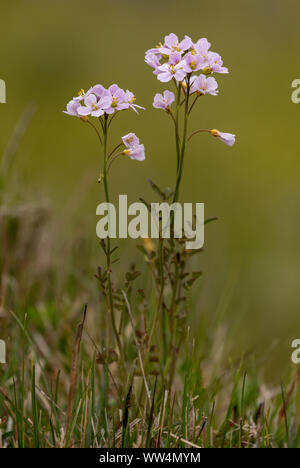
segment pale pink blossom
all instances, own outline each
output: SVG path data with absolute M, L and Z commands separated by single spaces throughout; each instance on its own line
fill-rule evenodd
M 79 101 L 74 98 L 67 104 L 67 110 L 63 111 L 64 113 L 69 115 L 72 116 L 80 117 L 80 115 L 78 113 L 78 109 L 80 106 L 81 105 Z
M 172 33 L 165 37 L 163 46 L 158 48 L 159 52 L 164 55 L 169 55 L 173 52 L 184 52 L 189 49 L 192 45 L 192 41 L 190 37 L 186 36 L 185 37 L 180 43 L 176 34 Z
M 229 146 L 232 146 L 235 142 L 235 135 L 230 133 L 220 132 L 219 130 L 215 129 L 211 130 L 211 132 L 212 135 L 218 138 L 224 143 Z
M 103 96 L 98 100 L 95 94 L 89 94 L 84 97 L 83 102 L 78 108 L 77 111 L 80 116 L 86 116 L 90 115 L 94 117 L 99 117 L 105 113 L 110 108 L 112 100 L 111 96 Z
M 122 141 L 124 145 L 128 148 L 130 148 L 138 146 L 140 142 L 139 138 L 133 133 L 128 133 L 128 134 L 122 137 Z
M 145 110 L 145 108 L 139 105 L 135 104 L 135 101 L 136 99 L 134 95 L 131 91 L 127 90 L 125 93 L 125 100 L 129 105 L 129 107 L 135 111 L 137 113 L 138 113 L 137 109 L 140 109 Z
M 198 54 L 195 55 L 190 52 L 184 56 L 183 64 L 183 68 L 185 72 L 190 73 L 197 71 L 204 67 L 204 61 L 202 55 Z
M 128 155 L 130 158 L 134 160 L 141 161 L 145 160 L 145 152 L 144 145 L 142 144 L 138 144 L 138 145 L 130 147 L 124 150 L 123 153 L 124 155 Z
M 166 63 L 162 65 L 157 68 L 157 77 L 159 81 L 163 82 L 167 82 L 174 78 L 178 81 L 182 81 L 185 77 L 186 73 L 183 68 L 184 62 L 180 61 L 176 63 Z M 178 58 L 173 55 L 173 60 L 177 59 Z
M 166 110 L 170 108 L 175 99 L 174 93 L 170 91 L 167 90 L 162 94 L 157 93 L 154 98 L 153 107 Z
M 108 89 L 112 99 L 111 101 L 111 105 L 106 111 L 107 114 L 111 114 L 115 112 L 117 110 L 122 110 L 127 109 L 129 108 L 129 104 L 127 100 L 126 99 L 126 95 L 125 91 L 115 84 L 112 84 Z
M 209 52 L 208 57 L 208 65 L 209 71 L 219 73 L 225 74 L 223 73 L 228 73 L 228 68 L 224 67 L 223 66 L 223 61 L 220 55 L 216 53 L 212 52 Z
M 194 45 L 193 43 L 193 47 L 192 54 L 197 54 L 201 56 L 203 61 L 203 64 L 207 64 L 208 56 L 209 52 L 208 52 L 211 46 L 211 45 L 206 38 L 200 38 Z
M 162 55 L 156 51 L 158 50 L 156 49 L 151 49 L 147 51 L 145 55 L 145 62 L 156 71 L 157 67 L 161 65 L 160 61 L 162 57 Z
M 198 92 L 197 93 L 201 94 L 199 95 L 208 94 L 216 96 L 218 93 L 218 84 L 214 77 L 206 77 L 205 75 L 201 74 L 198 76 L 192 76 L 190 80 L 190 93 Z

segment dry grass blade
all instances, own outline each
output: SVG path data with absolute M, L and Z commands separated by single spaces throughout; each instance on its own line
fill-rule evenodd
M 85 305 L 84 311 L 83 318 L 82 322 L 78 325 L 72 357 L 71 367 L 70 386 L 68 398 L 67 420 L 66 421 L 66 434 L 68 433 L 69 425 L 74 403 L 76 387 L 77 383 L 78 368 L 79 358 L 80 346 L 82 335 L 87 309 L 87 305 Z
M 181 437 L 176 435 L 177 434 L 169 433 L 170 437 L 171 437 L 193 448 L 197 448 L 199 449 L 202 447 L 200 446 L 195 444 Z M 168 434 L 167 430 L 166 432 L 165 430 L 165 434 Z
M 299 366 L 296 373 L 286 397 L 285 402 L 283 404 L 278 416 L 278 424 L 280 424 L 282 420 L 285 416 L 291 399 L 294 392 L 297 384 L 300 378 L 300 366 Z

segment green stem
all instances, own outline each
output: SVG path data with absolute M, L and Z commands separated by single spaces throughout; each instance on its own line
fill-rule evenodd
M 173 201 L 173 203 L 178 201 L 179 195 L 179 190 L 182 176 L 183 166 L 185 151 L 187 134 L 187 130 L 189 113 L 189 102 L 190 80 L 190 76 L 188 76 L 187 81 L 187 88 L 185 102 L 185 107 L 184 126 L 182 143 L 181 147 L 180 156 L 179 169 L 177 175 L 176 186 Z
M 182 85 L 178 84 L 177 97 L 176 105 L 175 124 L 175 136 L 176 142 L 177 162 L 177 168 L 176 177 L 178 174 L 180 163 L 180 147 L 179 128 L 179 116 L 180 104 L 181 90 L 181 86 Z
M 116 323 L 114 309 L 114 305 L 112 288 L 111 277 L 111 250 L 110 239 L 108 235 L 107 240 L 107 279 L 109 295 L 109 302 L 112 325 L 115 336 L 118 346 L 120 354 L 121 359 L 123 362 L 123 352 L 120 337 L 118 333 Z M 107 166 L 108 159 L 107 150 L 107 145 L 108 127 L 107 122 L 109 117 L 105 114 L 103 129 L 103 146 L 104 160 L 103 173 L 104 187 L 106 202 L 109 203 L 109 191 L 108 187 Z

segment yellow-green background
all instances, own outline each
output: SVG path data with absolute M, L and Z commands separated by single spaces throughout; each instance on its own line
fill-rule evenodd
M 297 0 L 162 1 L 46 0 L 12 0 L 1 4 L 0 52 L 1 76 L 7 83 L 7 104 L 0 104 L 0 146 L 4 149 L 22 112 L 29 103 L 36 103 L 37 111 L 18 150 L 11 177 L 23 182 L 35 200 L 45 196 L 52 202 L 54 219 L 62 244 L 70 243 L 76 230 L 81 231 L 89 240 L 94 256 L 94 267 L 98 264 L 98 243 L 95 233 L 95 207 L 102 199 L 102 193 L 96 181 L 100 167 L 100 152 L 91 129 L 81 122 L 62 113 L 66 103 L 80 89 L 99 82 L 106 86 L 116 82 L 122 87 L 134 91 L 138 103 L 148 108 L 138 116 L 128 111 L 117 118 L 113 127 L 114 142 L 130 130 L 136 132 L 146 146 L 147 158 L 144 164 L 125 159 L 115 164 L 110 183 L 113 194 L 128 193 L 131 201 L 153 197 L 146 182 L 149 177 L 162 186 L 173 185 L 175 160 L 172 125 L 165 114 L 151 107 L 154 94 L 165 89 L 144 62 L 144 51 L 156 45 L 170 31 L 182 36 L 188 33 L 194 40 L 206 36 L 212 43 L 212 50 L 219 52 L 230 70 L 230 75 L 218 75 L 220 95 L 216 97 L 205 96 L 195 110 L 190 129 L 202 127 L 231 131 L 237 135 L 236 146 L 229 148 L 207 135 L 196 136 L 188 148 L 181 197 L 183 201 L 205 202 L 206 216 L 219 216 L 219 222 L 207 226 L 205 248 L 200 265 L 205 273 L 194 308 L 194 314 L 214 316 L 228 299 L 228 307 L 224 309 L 224 319 L 235 336 L 238 351 L 254 349 L 260 358 L 266 357 L 266 372 L 270 369 L 280 372 L 290 366 L 290 341 L 300 337 L 299 299 L 300 255 L 299 123 L 300 107 L 291 102 L 291 82 L 300 76 L 299 45 L 299 25 L 300 5 Z M 134 241 L 128 240 L 123 247 L 122 259 L 124 265 L 134 256 L 139 256 Z

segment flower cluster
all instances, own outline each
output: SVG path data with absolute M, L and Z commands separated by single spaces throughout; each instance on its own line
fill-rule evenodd
M 135 103 L 135 97 L 133 93 L 128 90 L 126 92 L 117 85 L 115 84 L 111 85 L 107 90 L 101 85 L 99 84 L 92 87 L 85 93 L 84 90 L 80 90 L 77 97 L 74 97 L 67 105 L 67 110 L 63 112 L 69 115 L 78 117 L 84 120 L 88 118 L 88 116 L 99 117 L 105 114 L 109 115 L 115 113 L 113 112 L 124 110 L 130 108 L 137 112 L 137 109 L 145 109 Z
M 213 73 L 228 73 L 228 69 L 223 66 L 223 62 L 220 55 L 210 50 L 211 45 L 206 38 L 202 38 L 194 43 L 191 38 L 187 36 L 180 42 L 175 34 L 172 33 L 164 38 L 164 44 L 160 44 L 155 48 L 150 49 L 146 52 L 145 61 L 148 65 L 154 69 L 154 73 L 160 82 L 167 82 L 174 78 L 177 82 L 181 82 L 190 74 L 194 72 L 201 71 L 204 77 Z
M 183 103 L 185 103 L 185 115 L 186 121 L 199 97 L 208 94 L 214 96 L 218 95 L 218 84 L 212 73 L 228 73 L 228 69 L 223 66 L 223 62 L 220 55 L 210 50 L 211 45 L 206 38 L 202 38 L 195 42 L 187 35 L 180 42 L 176 35 L 172 33 L 165 37 L 163 45 L 161 42 L 156 48 L 149 49 L 145 55 L 145 62 L 154 69 L 154 73 L 160 82 L 168 82 L 172 80 L 175 84 L 177 92 L 176 109 L 176 116 L 174 117 L 171 106 L 175 99 L 175 94 L 167 89 L 163 94 L 156 94 L 154 98 L 153 107 L 164 110 L 172 116 L 176 127 L 176 139 L 179 144 L 178 133 L 178 113 Z M 214 136 L 218 137 L 221 141 L 229 146 L 233 145 L 235 141 L 235 135 L 224 133 L 214 130 L 200 130 L 210 133 Z M 193 94 L 195 97 L 194 102 L 189 105 L 189 99 Z M 181 158 L 178 152 L 178 160 Z M 177 153 L 179 147 L 177 143 Z

